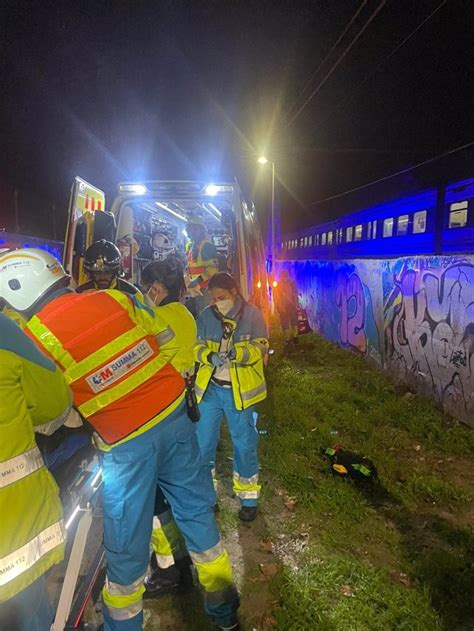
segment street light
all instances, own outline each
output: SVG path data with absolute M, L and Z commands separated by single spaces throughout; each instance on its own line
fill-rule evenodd
M 275 254 L 275 164 L 273 161 L 269 161 L 267 157 L 262 154 L 257 160 L 258 164 L 264 165 L 270 162 L 272 169 L 271 198 L 271 257 L 272 273 L 274 268 Z

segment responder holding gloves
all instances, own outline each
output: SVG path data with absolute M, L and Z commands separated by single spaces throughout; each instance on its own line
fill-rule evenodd
M 263 358 L 268 349 L 266 326 L 258 309 L 244 300 L 233 277 L 222 271 L 211 278 L 208 286 L 213 303 L 202 312 L 198 320 L 198 341 L 196 347 L 196 359 L 200 364 L 195 385 L 201 413 L 201 419 L 197 426 L 198 442 L 204 459 L 214 474 L 216 453 L 222 415 L 226 417 L 234 449 L 233 489 L 241 501 L 240 518 L 245 521 L 253 521 L 257 513 L 257 501 L 259 496 L 257 443 L 258 435 L 255 424 L 255 404 L 267 397 L 263 366 Z

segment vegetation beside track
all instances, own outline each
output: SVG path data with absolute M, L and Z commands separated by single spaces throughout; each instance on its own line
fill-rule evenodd
M 268 368 L 269 398 L 260 408 L 261 456 L 264 487 L 262 506 L 273 548 L 283 564 L 273 583 L 276 603 L 273 614 L 276 628 L 283 630 L 401 630 L 472 629 L 474 625 L 474 504 L 474 430 L 444 419 L 442 413 L 430 402 L 398 388 L 385 375 L 369 366 L 364 359 L 338 348 L 315 335 L 307 335 L 288 350 L 277 340 Z M 380 483 L 359 485 L 332 476 L 319 449 L 337 442 L 372 459 L 378 468 Z

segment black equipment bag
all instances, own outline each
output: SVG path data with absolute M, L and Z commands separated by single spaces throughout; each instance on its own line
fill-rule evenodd
M 321 453 L 329 459 L 331 473 L 340 477 L 348 477 L 355 480 L 374 481 L 378 478 L 378 472 L 373 462 L 369 459 L 355 452 L 344 449 L 340 444 L 336 444 L 331 447 L 321 449 Z

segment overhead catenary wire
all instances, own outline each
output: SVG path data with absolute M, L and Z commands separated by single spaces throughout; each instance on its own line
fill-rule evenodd
M 368 0 L 364 0 L 361 4 L 347 24 L 327 54 L 312 73 L 309 79 L 291 107 L 289 109 L 283 117 L 283 121 L 289 117 L 294 109 L 297 105 L 300 98 L 303 97 L 308 88 L 309 88 L 318 74 L 332 54 L 359 15 L 362 10 L 367 4 Z
M 385 57 L 373 68 L 371 72 L 364 77 L 358 84 L 355 89 L 352 97 L 348 98 L 342 103 L 335 107 L 340 110 L 345 106 L 351 103 L 356 97 L 357 92 L 368 80 L 374 76 L 381 66 L 382 66 L 394 55 L 439 11 L 443 6 L 447 4 L 448 0 L 443 0 L 431 13 L 418 24 L 416 28 L 409 33 L 406 37 L 395 46 L 389 54 Z M 324 121 L 319 123 L 318 127 L 326 123 L 334 113 L 334 110 L 330 110 L 332 111 L 325 117 Z
M 404 174 L 448 156 L 468 148 L 474 145 L 474 141 L 471 141 L 463 145 L 447 151 L 439 155 L 398 171 L 387 176 L 382 177 L 370 182 L 353 188 L 343 192 L 311 203 L 306 205 L 305 209 L 345 196 L 349 194 L 369 187 L 379 183 Z
M 364 24 L 344 50 L 326 74 L 317 85 L 315 88 L 286 124 L 287 127 L 292 124 L 319 91 L 351 50 L 368 27 L 377 16 L 386 4 L 386 0 L 382 0 L 382 1 L 369 17 Z

